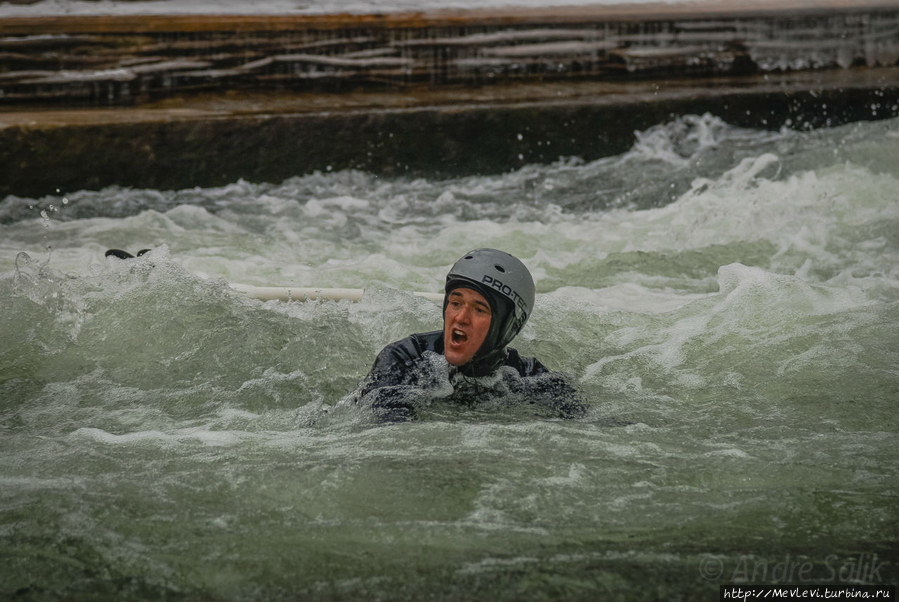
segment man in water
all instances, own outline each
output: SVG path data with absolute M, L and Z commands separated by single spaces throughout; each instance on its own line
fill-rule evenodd
M 380 352 L 362 386 L 361 399 L 369 403 L 382 420 L 391 421 L 407 420 L 415 417 L 415 401 L 423 392 L 430 391 L 430 397 L 448 398 L 469 406 L 484 397 L 517 397 L 549 408 L 553 414 L 564 417 L 584 416 L 586 410 L 573 388 L 560 376 L 552 373 L 536 359 L 521 357 L 516 350 L 506 347 L 522 329 L 530 315 L 535 301 L 535 286 L 530 273 L 521 261 L 507 253 L 493 249 L 477 249 L 468 253 L 456 262 L 446 277 L 443 307 L 444 330 L 412 335 L 389 345 Z M 445 382 L 439 375 L 440 355 L 450 367 Z

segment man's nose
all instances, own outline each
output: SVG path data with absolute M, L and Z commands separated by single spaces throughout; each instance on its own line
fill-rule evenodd
M 458 321 L 466 323 L 470 321 L 471 315 L 471 309 L 467 305 L 463 305 L 459 312 L 457 316 Z

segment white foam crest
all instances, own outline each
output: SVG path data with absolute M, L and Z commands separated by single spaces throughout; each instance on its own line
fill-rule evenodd
M 58 490 L 67 490 L 77 487 L 81 488 L 85 487 L 86 479 L 78 476 L 50 478 L 32 477 L 0 476 L 0 488 L 6 492 L 13 490 L 34 490 L 38 491 L 51 489 Z
M 205 427 L 193 427 L 178 429 L 169 433 L 157 430 L 138 431 L 119 434 L 114 434 L 98 428 L 88 427 L 82 427 L 71 433 L 70 438 L 81 439 L 87 439 L 100 443 L 111 445 L 157 444 L 167 446 L 196 442 L 211 447 L 227 447 L 239 444 L 249 439 L 259 439 L 260 435 L 239 431 L 217 431 L 209 430 Z
M 304 206 L 306 217 L 315 219 L 319 227 L 332 228 L 340 228 L 346 225 L 348 221 L 347 213 L 352 212 L 358 214 L 368 209 L 372 205 L 368 201 L 351 197 L 337 197 L 325 199 L 310 199 Z
M 211 231 L 231 234 L 245 231 L 233 222 L 209 213 L 205 208 L 192 205 L 180 205 L 164 213 L 165 217 L 174 225 L 186 231 L 195 231 L 206 232 Z
M 102 429 L 90 427 L 82 427 L 73 432 L 69 437 L 89 439 L 101 443 L 114 445 L 119 444 L 141 443 L 150 441 L 155 442 L 163 442 L 168 443 L 174 440 L 172 436 L 161 431 L 155 430 L 131 432 L 119 435 L 110 433 Z
M 584 485 L 589 482 L 591 476 L 591 472 L 585 464 L 577 462 L 569 465 L 567 474 L 560 476 L 552 476 L 538 479 L 534 482 L 539 485 L 546 485 L 552 487 L 575 487 Z
M 648 362 L 653 368 L 669 375 L 677 385 L 688 388 L 702 388 L 708 380 L 686 364 L 687 344 L 705 337 L 703 345 L 707 346 L 728 335 L 742 333 L 753 339 L 759 338 L 753 333 L 778 332 L 788 328 L 791 333 L 797 319 L 843 312 L 871 304 L 864 292 L 856 288 L 839 288 L 810 284 L 799 277 L 772 273 L 757 267 L 749 267 L 739 264 L 731 264 L 718 269 L 720 293 L 700 296 L 676 312 L 667 326 L 652 323 L 649 330 L 636 326 L 626 326 L 615 331 L 606 339 L 611 345 L 631 349 L 625 353 L 606 356 L 586 367 L 583 375 L 587 381 L 600 378 L 607 367 L 620 362 Z M 622 391 L 635 390 L 627 381 L 615 386 Z
M 798 353 L 784 360 L 778 368 L 777 377 L 783 377 L 789 374 L 795 374 L 816 365 L 820 365 L 827 362 L 830 355 L 830 350 L 826 344 L 820 343 Z M 857 352 L 862 349 L 859 345 L 853 350 Z
M 542 248 L 552 248 L 554 242 L 561 242 L 558 231 L 563 230 L 567 233 L 569 227 L 577 222 L 579 218 L 569 217 L 563 222 L 555 224 L 548 224 L 537 221 L 519 221 L 514 219 L 504 223 L 489 220 L 455 221 L 444 224 L 439 230 L 416 235 L 417 240 L 412 240 L 407 236 L 415 232 L 397 233 L 397 243 L 389 242 L 392 248 L 398 248 L 401 240 L 406 249 L 412 249 L 416 245 L 425 247 L 429 257 L 440 258 L 443 263 L 449 257 L 453 262 L 464 253 L 474 248 L 491 247 L 504 249 L 520 258 L 530 266 L 530 259 Z M 580 233 L 587 240 L 595 241 L 596 235 L 594 230 L 592 234 L 587 232 L 575 232 L 575 236 Z M 442 269 L 450 267 L 451 263 L 438 266 Z M 576 242 L 569 242 L 568 246 L 576 246 Z M 445 269 L 440 279 L 446 274 Z
M 296 370 L 286 374 L 278 372 L 275 368 L 267 368 L 260 378 L 249 379 L 242 384 L 238 390 L 241 391 L 258 388 L 264 388 L 277 383 L 291 382 L 297 380 L 304 380 L 308 377 L 300 370 Z
M 222 420 L 228 421 L 235 420 L 251 420 L 258 419 L 261 415 L 256 413 L 234 408 L 223 408 L 217 413 Z
M 678 309 L 690 302 L 711 295 L 707 293 L 689 293 L 669 288 L 650 288 L 634 283 L 624 283 L 598 289 L 592 289 L 574 286 L 563 286 L 551 292 L 540 295 L 541 299 L 540 304 L 546 307 L 565 309 L 591 308 L 595 311 L 606 311 L 610 310 L 652 314 L 664 313 Z
M 696 249 L 740 241 L 769 240 L 779 250 L 774 259 L 791 252 L 809 255 L 823 265 L 841 265 L 850 250 L 842 239 L 846 228 L 875 225 L 883 219 L 899 221 L 899 179 L 887 174 L 872 174 L 861 168 L 847 166 L 818 173 L 806 170 L 781 181 L 768 179 L 761 174 L 771 172 L 779 161 L 774 155 L 766 154 L 742 162 L 716 181 L 697 180 L 692 190 L 665 207 L 632 213 L 616 210 L 599 216 L 595 224 L 571 225 L 574 238 L 588 238 L 591 230 L 597 229 L 603 232 L 605 248 L 625 240 L 622 251 L 652 251 Z
M 683 364 L 686 357 L 684 347 L 689 341 L 705 332 L 709 319 L 707 315 L 699 314 L 677 320 L 668 328 L 660 328 L 650 334 L 640 328 L 625 328 L 610 335 L 617 338 L 616 343 L 626 346 L 631 343 L 639 345 L 638 347 L 619 355 L 608 355 L 587 366 L 584 371 L 584 379 L 591 382 L 603 375 L 605 367 L 621 362 L 635 362 L 641 366 L 647 360 L 652 369 L 670 373 Z M 690 388 L 700 388 L 706 381 L 694 374 L 681 371 L 673 374 L 679 385 Z M 620 382 L 620 378 L 613 376 L 613 382 L 617 382 L 616 389 L 623 392 L 637 392 L 642 394 L 642 384 L 630 378 Z
M 167 214 L 171 212 L 161 213 L 152 209 L 141 212 L 137 215 L 123 218 L 122 225 L 126 231 L 129 230 L 145 232 L 169 232 L 176 235 L 185 232 L 186 229 L 179 224 Z M 174 210 L 170 210 L 175 212 L 176 218 L 184 213 Z
M 634 154 L 648 160 L 658 160 L 680 168 L 689 164 L 689 159 L 701 151 L 717 146 L 722 137 L 734 129 L 719 118 L 708 114 L 700 116 L 692 115 L 680 117 L 666 124 L 654 126 L 642 132 L 635 132 L 636 141 L 632 150 L 622 157 L 621 161 L 630 160 Z
M 496 558 L 490 557 L 478 561 L 466 563 L 456 571 L 461 575 L 474 575 L 496 571 L 506 572 L 512 569 L 517 570 L 521 570 L 524 566 L 537 564 L 541 562 L 541 558 L 533 557 Z
M 752 459 L 752 456 L 737 448 L 727 448 L 706 452 L 704 455 L 708 457 L 722 457 L 744 459 Z
M 268 399 L 279 405 L 286 401 L 284 396 L 288 396 L 292 399 L 302 391 L 308 391 L 309 377 L 301 370 L 295 370 L 285 374 L 272 367 L 266 369 L 261 377 L 246 380 L 239 387 L 237 394 L 248 393 L 262 394 Z M 322 401 L 321 393 L 315 392 L 315 398 L 309 401 L 314 404 Z M 237 414 L 230 417 L 237 418 Z
M 811 284 L 799 277 L 772 273 L 756 267 L 749 267 L 739 264 L 732 264 L 719 268 L 718 277 L 721 295 L 725 298 L 715 311 L 727 311 L 753 319 L 763 318 L 767 320 L 788 319 L 798 316 L 822 315 L 840 312 L 870 304 L 871 302 L 862 290 L 854 287 L 842 288 Z
M 256 199 L 256 202 L 260 208 L 265 208 L 270 215 L 286 218 L 296 218 L 301 217 L 304 213 L 302 204 L 295 198 L 291 196 L 282 196 L 271 191 L 260 194 Z

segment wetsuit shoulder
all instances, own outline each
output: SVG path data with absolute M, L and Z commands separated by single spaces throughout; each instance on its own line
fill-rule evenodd
M 363 395 L 374 389 L 401 384 L 425 351 L 430 351 L 441 354 L 443 350 L 441 330 L 427 333 L 412 334 L 408 337 L 389 344 L 383 348 L 376 358 L 364 382 L 362 391 Z
M 507 355 L 505 365 L 516 369 L 521 377 L 530 377 L 542 374 L 546 374 L 550 372 L 546 367 L 535 358 L 529 357 L 522 357 L 514 348 L 507 348 Z
M 515 368 L 521 377 L 529 379 L 518 383 L 514 386 L 523 391 L 527 390 L 527 395 L 536 403 L 547 406 L 558 416 L 564 418 L 579 418 L 585 416 L 587 412 L 587 406 L 576 389 L 571 385 L 568 378 L 564 375 L 552 372 L 535 358 L 522 357 L 515 349 L 507 348 L 508 353 L 505 365 Z
M 376 358 L 369 373 L 362 383 L 360 397 L 369 401 L 379 420 L 386 422 L 395 422 L 413 419 L 416 413 L 403 389 L 415 378 L 415 367 L 426 351 L 443 354 L 443 334 L 441 330 L 427 333 L 414 334 L 385 346 Z
M 437 352 L 438 338 L 442 342 L 442 332 L 436 331 L 427 333 L 413 334 L 403 339 L 391 343 L 384 347 L 376 358 L 370 372 L 401 369 L 421 358 L 424 351 L 432 351 Z M 439 352 L 442 352 L 442 343 L 441 346 Z

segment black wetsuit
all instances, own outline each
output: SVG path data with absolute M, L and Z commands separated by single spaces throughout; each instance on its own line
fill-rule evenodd
M 391 421 L 408 420 L 415 417 L 414 396 L 413 391 L 426 389 L 435 382 L 433 370 L 428 370 L 429 360 L 444 354 L 444 341 L 443 330 L 425 333 L 415 334 L 386 346 L 378 355 L 360 390 L 360 399 L 370 402 L 374 411 L 382 420 Z M 522 357 L 515 349 L 506 347 L 495 351 L 486 357 L 458 368 L 450 365 L 449 380 L 453 387 L 462 379 L 488 376 L 502 372 L 505 393 L 523 395 L 529 402 L 549 407 L 554 415 L 567 418 L 584 416 L 586 408 L 574 389 L 562 375 L 552 373 L 535 358 Z M 483 392 L 483 387 L 475 386 L 457 387 L 453 395 L 441 394 L 461 404 L 472 403 L 471 395 Z

